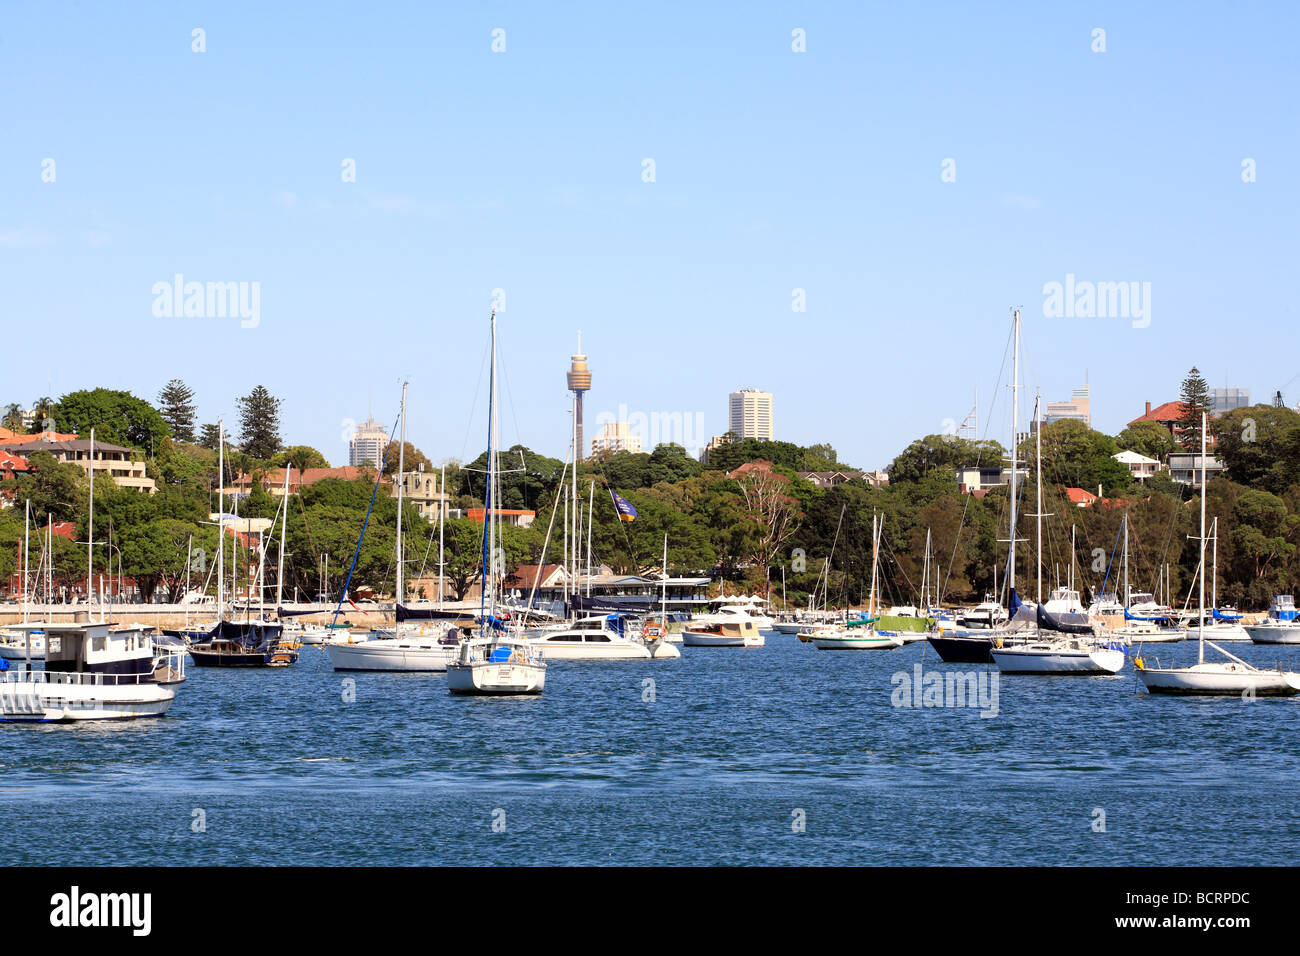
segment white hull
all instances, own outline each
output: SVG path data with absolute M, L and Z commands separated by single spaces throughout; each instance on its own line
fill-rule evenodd
M 121 685 L 64 682 L 56 676 L 37 671 L 30 674 L 0 674 L 0 722 L 41 722 L 113 720 L 160 716 L 167 711 L 175 697 L 175 691 L 171 687 L 149 683 Z
M 686 630 L 682 632 L 682 642 L 684 646 L 693 647 L 763 647 L 765 642 L 764 636 L 760 633 L 748 635 L 739 635 L 719 634 Z
M 904 643 L 897 634 L 881 632 L 869 632 L 862 634 L 855 634 L 851 632 L 840 634 L 832 634 L 813 632 L 810 636 L 810 642 L 820 650 L 887 650 L 900 647 Z
M 529 640 L 529 643 L 544 660 L 646 660 L 652 657 L 651 651 L 646 645 L 629 641 L 611 641 L 607 643 L 599 643 L 575 641 L 563 641 L 549 642 L 545 639 Z
M 1020 646 L 994 647 L 991 653 L 1000 671 L 1006 673 L 1035 674 L 1114 674 L 1122 669 L 1125 657 L 1123 651 L 1097 647 L 1080 646 L 1073 643 L 1035 642 Z
M 1300 674 L 1256 669 L 1234 662 L 1214 663 L 1207 662 L 1184 668 L 1139 668 L 1138 673 L 1149 692 L 1153 694 L 1216 696 L 1234 696 L 1255 694 L 1261 696 L 1288 696 L 1300 693 Z
M 1251 642 L 1250 635 L 1242 624 L 1233 622 L 1234 623 L 1225 623 L 1207 624 L 1204 630 L 1204 636 L 1206 640 L 1220 642 Z M 1187 636 L 1189 640 L 1199 640 L 1200 628 L 1194 624 L 1187 627 Z
M 1293 624 L 1263 623 L 1252 625 L 1242 625 L 1250 640 L 1258 644 L 1300 644 L 1300 625 Z M 1211 632 L 1207 627 L 1207 638 Z
M 448 689 L 451 693 L 470 695 L 517 695 L 542 693 L 545 681 L 545 666 L 536 664 L 504 664 L 481 661 L 466 663 L 455 661 L 447 666 Z
M 382 639 L 350 644 L 330 642 L 324 645 L 335 671 L 445 672 L 457 653 L 456 645 L 443 645 L 430 641 L 394 639 Z
M 793 635 L 809 632 L 815 629 L 817 625 L 813 624 L 794 622 L 778 622 L 772 628 L 779 633 Z
M 1150 628 L 1118 627 L 1102 631 L 1102 637 L 1109 639 L 1118 640 L 1128 645 L 1135 645 L 1179 642 L 1187 639 L 1189 632 L 1176 628 Z M 1206 635 L 1209 636 L 1209 628 Z

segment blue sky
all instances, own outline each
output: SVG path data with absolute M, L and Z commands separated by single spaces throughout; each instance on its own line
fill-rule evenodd
M 483 448 L 485 395 L 479 381 L 493 289 L 502 289 L 503 438 L 563 457 L 570 425 L 563 377 L 580 328 L 594 376 L 586 419 L 619 409 L 700 416 L 706 437 L 726 430 L 726 394 L 743 385 L 774 391 L 777 438 L 831 444 L 858 466 L 883 467 L 910 440 L 965 416 L 978 385 L 988 434 L 1006 440 L 1007 399 L 990 409 L 1013 305 L 1025 307 L 1025 384 L 1062 400 L 1089 375 L 1094 426 L 1114 434 L 1150 401 L 1172 400 L 1186 368 L 1197 363 L 1213 385 L 1247 386 L 1260 401 L 1289 381 L 1288 402 L 1299 401 L 1295 291 L 1300 183 L 1296 4 L 888 4 L 324 4 L 276 11 L 254 4 L 4 4 L 0 39 L 0 300 L 9 346 L 2 400 L 23 402 L 97 384 L 152 397 L 174 375 L 197 389 L 201 420 L 235 419 L 235 398 L 261 382 L 283 399 L 284 436 L 344 462 L 346 419 L 394 420 L 402 377 L 411 380 L 408 437 L 434 459 L 473 457 Z M 1044 318 L 1043 286 L 1072 274 L 1080 281 L 1151 283 L 1149 327 L 1121 318 Z M 155 317 L 152 286 L 179 273 L 188 281 L 260 282 L 260 320 Z M 805 289 L 807 312 L 791 311 L 793 289 Z M 206 53 L 192 52 L 192 29 L 205 30 Z M 793 29 L 806 31 L 806 53 L 791 51 Z M 342 182 L 342 161 L 355 159 L 356 182 Z M 492 52 L 493 29 L 505 29 L 505 53 Z M 1092 52 L 1094 28 L 1105 29 L 1105 53 Z M 1245 158 L 1255 160 L 1256 182 L 1241 181 Z M 944 159 L 955 161 L 955 182 L 941 181 Z M 55 182 L 42 182 L 44 159 L 55 160 Z M 655 182 L 643 182 L 643 159 L 655 160 Z

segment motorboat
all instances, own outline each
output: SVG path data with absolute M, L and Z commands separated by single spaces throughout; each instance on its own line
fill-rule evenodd
M 40 627 L 48 641 L 43 669 L 34 669 L 27 660 L 20 666 L 0 670 L 0 722 L 52 722 L 123 719 L 160 716 L 168 710 L 177 693 L 174 685 L 184 678 L 184 654 L 160 654 L 148 632 L 130 628 L 114 630 L 106 622 L 94 623 L 42 623 L 36 626 L 19 624 L 20 629 Z
M 1266 620 L 1255 623 L 1242 625 L 1251 640 L 1259 644 L 1300 644 L 1300 623 L 1292 594 L 1280 594 L 1273 597 Z
M 697 624 L 693 623 L 682 632 L 682 644 L 691 647 L 763 647 L 766 640 L 752 619 L 746 615 L 716 623 Z
M 322 642 L 335 671 L 368 671 L 434 673 L 445 672 L 458 653 L 458 647 L 465 635 L 455 624 L 425 624 L 403 624 L 398 626 L 393 637 L 348 641 L 343 635 L 331 634 Z

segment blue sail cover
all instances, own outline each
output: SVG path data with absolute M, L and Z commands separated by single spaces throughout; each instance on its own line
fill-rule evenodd
M 1009 589 L 1008 604 L 1008 616 L 1014 618 L 1017 611 L 1024 605 L 1019 597 L 1016 589 L 1013 587 Z
M 1234 622 L 1242 620 L 1242 615 L 1239 613 L 1225 613 L 1216 608 L 1212 610 L 1212 616 L 1214 620 L 1230 622 Z
M 1124 613 L 1125 620 L 1129 620 L 1158 623 L 1169 623 L 1169 619 L 1167 615 L 1151 616 L 1153 617 L 1135 615 L 1131 613 L 1130 609 L 1126 607 Z

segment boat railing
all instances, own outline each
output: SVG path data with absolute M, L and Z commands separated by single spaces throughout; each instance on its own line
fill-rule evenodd
M 154 683 L 153 674 L 108 674 L 96 672 L 67 672 L 40 670 L 11 670 L 0 672 L 0 684 L 15 684 L 19 683 L 76 686 L 124 686 Z

